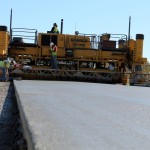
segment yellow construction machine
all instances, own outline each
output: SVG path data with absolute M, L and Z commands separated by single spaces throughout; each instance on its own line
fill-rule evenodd
M 0 54 L 2 58 L 8 56 L 16 61 L 16 62 L 21 64 L 21 66 L 30 66 L 30 70 L 28 67 L 25 68 L 27 69 L 19 68 L 19 72 L 12 70 L 9 75 L 16 76 L 21 76 L 26 79 L 58 79 L 73 80 L 77 79 L 89 81 L 113 83 L 118 82 L 126 83 L 126 73 L 141 71 L 143 65 L 147 64 L 147 58 L 143 58 L 143 48 L 144 34 L 136 34 L 136 39 L 130 39 L 130 36 L 125 34 L 118 34 L 104 33 L 99 35 L 95 34 L 87 34 L 79 33 L 77 30 L 74 35 L 68 34 L 63 34 L 63 18 L 61 21 L 61 29 L 60 34 L 52 33 L 48 30 L 47 33 L 38 33 L 36 29 L 20 28 L 14 28 L 10 27 L 10 32 L 7 31 L 7 26 L 0 26 Z M 55 70 L 51 69 L 50 58 L 51 60 L 51 55 L 49 52 L 49 47 L 51 41 L 56 44 L 58 48 L 58 63 L 59 69 Z

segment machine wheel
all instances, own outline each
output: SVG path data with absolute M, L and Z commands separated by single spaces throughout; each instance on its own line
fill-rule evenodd
M 0 26 L 0 31 L 7 31 L 7 26 Z

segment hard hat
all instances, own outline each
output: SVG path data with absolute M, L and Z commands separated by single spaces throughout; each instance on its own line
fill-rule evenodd
M 57 27 L 57 23 L 55 23 L 52 25 Z
M 54 43 L 52 42 L 50 42 L 50 46 L 54 45 Z

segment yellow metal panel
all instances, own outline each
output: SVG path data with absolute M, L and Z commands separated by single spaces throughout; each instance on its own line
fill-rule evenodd
M 50 56 L 50 54 L 49 47 L 42 47 L 41 52 L 41 56 L 48 56 L 46 57 Z
M 138 39 L 136 40 L 136 44 L 135 57 L 135 62 L 139 62 L 140 58 L 141 59 L 143 55 L 143 40 L 142 39 Z
M 62 48 L 62 47 L 66 46 L 64 45 L 65 43 L 65 35 L 63 34 L 58 34 L 57 41 L 57 46 Z
M 136 44 L 135 40 L 131 39 L 130 38 L 129 44 L 129 48 L 130 50 L 134 50 L 136 46 Z
M 99 57 L 99 51 L 93 50 L 74 50 L 74 57 L 77 58 L 88 59 L 92 58 L 92 59 L 96 58 L 95 59 Z
M 36 47 L 23 47 L 19 49 L 17 49 L 13 48 L 10 52 L 10 55 L 18 55 L 20 57 L 35 57 L 39 55 L 38 48 Z
M 7 54 L 8 47 L 9 41 L 9 36 L 7 32 L 5 31 L 0 31 L 0 54 L 2 55 Z
M 66 53 L 65 49 L 60 47 L 58 47 L 58 57 L 65 57 Z
M 102 51 L 102 57 L 111 57 L 112 56 L 112 52 L 108 51 Z
M 66 35 L 66 44 L 65 42 L 66 48 L 70 49 L 68 48 L 72 49 L 77 48 L 85 48 L 89 49 L 90 47 L 90 41 L 89 37 L 84 36 L 72 35 Z
M 41 33 L 39 33 L 38 36 L 38 45 L 41 45 Z

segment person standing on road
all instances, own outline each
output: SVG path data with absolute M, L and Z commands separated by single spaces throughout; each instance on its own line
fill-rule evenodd
M 2 74 L 0 78 L 0 80 L 5 81 L 6 81 L 6 71 L 5 62 L 1 57 L 0 60 L 0 69 L 2 73 Z
M 50 44 L 51 61 L 51 65 L 52 69 L 58 69 L 57 55 L 57 48 L 56 43 L 55 45 L 52 41 Z
M 5 66 L 6 77 L 8 81 L 9 77 L 10 67 L 11 61 L 9 57 L 8 56 L 6 60 L 4 60 Z

